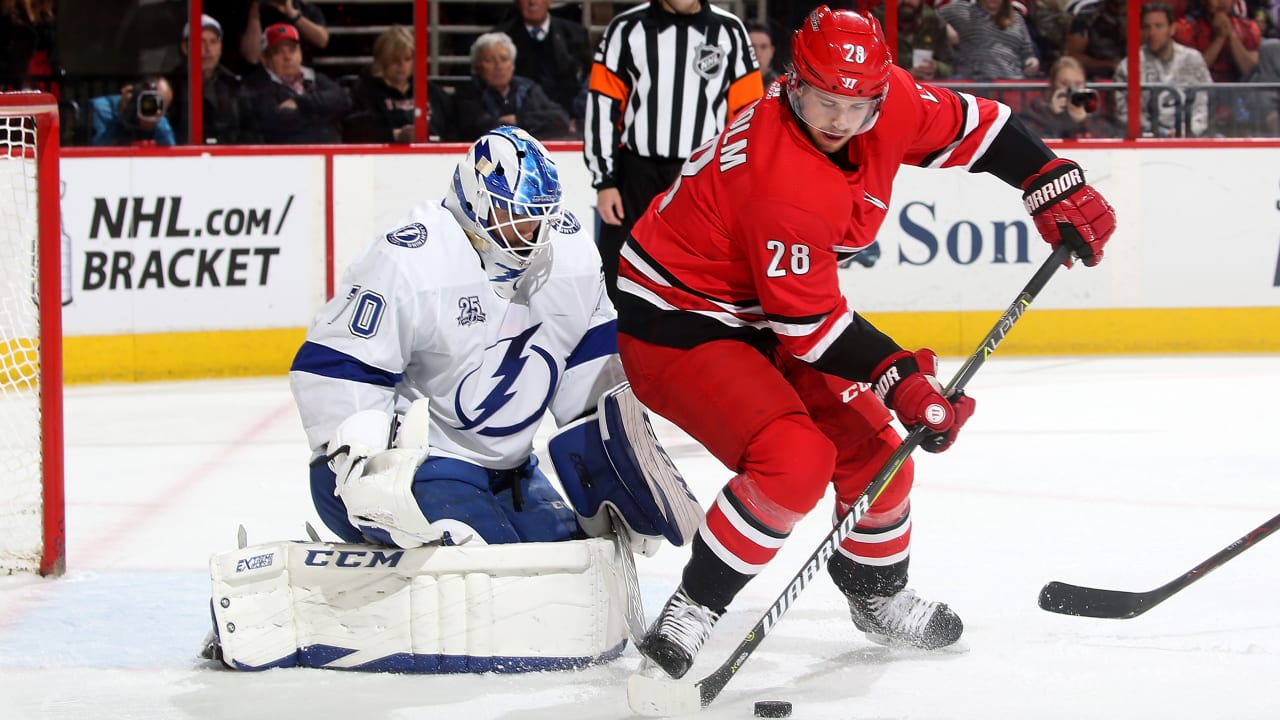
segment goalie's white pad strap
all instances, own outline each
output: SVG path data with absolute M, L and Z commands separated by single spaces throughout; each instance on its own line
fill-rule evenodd
M 400 549 L 360 545 L 282 541 L 215 555 L 210 562 L 213 618 L 225 664 L 243 670 L 298 666 L 398 672 L 510 672 L 574 668 L 615 658 L 623 651 L 626 634 L 627 572 L 612 542 L 600 538 L 569 542 Z

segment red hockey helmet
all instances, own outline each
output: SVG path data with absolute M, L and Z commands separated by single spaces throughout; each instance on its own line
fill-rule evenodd
M 842 96 L 862 98 L 881 98 L 886 92 L 893 60 L 880 26 L 874 17 L 847 10 L 832 10 L 828 5 L 821 5 L 814 10 L 792 36 L 793 77 L 818 89 Z

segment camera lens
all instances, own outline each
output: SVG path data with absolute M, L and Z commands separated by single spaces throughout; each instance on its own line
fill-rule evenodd
M 159 94 L 153 90 L 139 92 L 137 106 L 139 116 L 146 117 L 154 117 L 162 113 L 163 107 L 163 101 Z
M 1085 89 L 1072 92 L 1070 98 L 1070 102 L 1075 106 L 1084 108 L 1086 112 L 1092 112 L 1096 111 L 1098 104 L 1098 96 L 1096 91 L 1091 89 Z

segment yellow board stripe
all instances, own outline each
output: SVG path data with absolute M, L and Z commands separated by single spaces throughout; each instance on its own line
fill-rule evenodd
M 305 328 L 149 334 L 121 336 L 73 336 L 64 339 L 64 383 L 129 382 L 285 375 L 305 336 Z
M 999 354 L 1045 355 L 1106 354 L 1249 353 L 1280 352 L 1280 307 L 1165 309 L 1091 310 L 1037 310 L 1033 304 L 1000 346 Z M 940 355 L 966 356 L 972 353 L 1000 316 L 1000 311 L 970 311 L 926 313 L 866 313 L 866 317 L 906 348 L 929 347 Z
M 1158 354 L 1199 353 L 1280 353 L 1280 307 L 1110 310 L 1049 310 L 1032 307 L 998 348 L 1001 355 Z M 64 379 L 65 383 L 124 382 L 284 375 L 305 336 L 305 328 L 154 334 L 127 336 L 67 337 L 64 343 Z M 1000 315 L 997 311 L 909 313 L 866 313 L 867 318 L 907 348 L 928 347 L 943 356 L 966 356 L 972 353 Z

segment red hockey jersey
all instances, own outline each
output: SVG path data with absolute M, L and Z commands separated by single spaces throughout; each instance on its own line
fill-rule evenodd
M 899 165 L 969 168 L 984 155 L 1010 117 L 1006 105 L 918 83 L 905 71 L 893 67 L 890 88 L 873 129 L 851 138 L 844 151 L 830 157 L 814 147 L 775 84 L 769 95 L 741 112 L 720 135 L 699 148 L 684 166 L 676 184 L 653 201 L 622 250 L 619 274 L 619 330 L 642 340 L 675 347 L 690 347 L 709 340 L 772 333 L 789 353 L 824 370 L 852 380 L 865 381 L 873 364 L 898 347 L 850 309 L 837 280 L 837 254 L 871 245 L 886 217 Z

